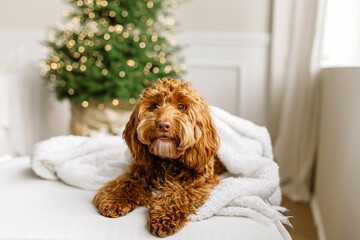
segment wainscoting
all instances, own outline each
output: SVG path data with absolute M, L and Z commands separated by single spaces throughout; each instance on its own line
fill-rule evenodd
M 192 80 L 191 85 L 197 89 L 209 104 L 218 106 L 232 113 L 250 120 L 260 125 L 264 125 L 265 119 L 266 94 L 270 36 L 266 33 L 207 32 L 186 32 L 176 37 L 177 42 L 184 46 L 183 54 L 186 60 L 187 70 L 184 80 Z M 1 88 L 6 88 L 12 99 L 6 99 L 0 96 L 1 101 L 7 101 L 8 108 L 0 109 L 0 115 L 5 119 L 0 126 L 0 141 L 6 141 L 11 143 L 7 148 L 12 147 L 11 151 L 4 149 L 0 149 L 0 155 L 4 152 L 9 152 L 15 155 L 25 155 L 30 153 L 32 145 L 38 141 L 56 135 L 68 134 L 70 111 L 68 101 L 57 102 L 54 96 L 45 86 L 39 75 L 39 59 L 46 57 L 42 42 L 48 38 L 44 30 L 0 30 L 0 80 Z
M 184 53 L 188 70 L 184 80 L 192 80 L 192 84 L 210 105 L 216 105 L 232 113 L 251 120 L 260 125 L 264 125 L 265 121 L 265 111 L 268 65 L 270 36 L 266 33 L 238 33 L 216 32 L 188 32 L 178 37 L 178 41 L 185 46 Z

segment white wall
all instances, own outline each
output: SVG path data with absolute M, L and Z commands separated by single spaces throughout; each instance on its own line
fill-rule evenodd
M 61 19 L 63 10 L 67 9 L 66 8 L 66 4 L 64 4 L 65 0 L 0 0 L 0 28 L 5 29 L 42 29 L 46 27 L 56 23 Z
M 183 30 L 188 31 L 209 31 L 264 32 L 269 32 L 270 28 L 270 16 L 272 0 L 190 0 L 182 3 L 177 11 L 178 19 Z M 61 19 L 62 13 L 66 8 L 65 0 L 0 0 L 0 28 L 13 29 L 42 28 L 56 23 Z
M 217 31 L 224 32 L 228 31 L 230 32 L 234 31 L 239 32 L 270 32 L 270 21 L 272 0 L 191 0 L 181 5 L 178 10 L 178 18 L 184 30 L 189 31 Z
M 355 68 L 342 68 L 324 69 L 323 74 L 321 93 L 320 124 L 318 159 L 316 170 L 316 179 L 314 205 L 315 215 L 315 219 L 320 225 L 320 237 L 324 238 L 325 234 L 327 240 L 336 240 L 340 239 L 345 240 L 359 239 L 360 233 L 359 222 L 360 224 L 360 207 L 359 203 L 360 195 L 360 176 L 359 172 L 360 166 L 360 97 L 359 93 L 360 85 L 360 67 Z

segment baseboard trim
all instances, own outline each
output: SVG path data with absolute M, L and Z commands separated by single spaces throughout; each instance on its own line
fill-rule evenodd
M 327 239 L 326 236 L 322 218 L 319 206 L 317 199 L 315 195 L 314 194 L 311 200 L 310 205 L 313 217 L 314 217 L 314 221 L 316 226 L 319 239 L 320 240 L 325 240 Z

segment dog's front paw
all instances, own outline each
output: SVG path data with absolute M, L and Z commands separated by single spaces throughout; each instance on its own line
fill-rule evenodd
M 100 214 L 106 217 L 115 218 L 126 215 L 126 214 L 130 212 L 136 207 L 135 204 L 130 203 L 130 202 L 116 200 L 109 201 L 111 200 L 107 200 L 100 203 L 98 207 Z
M 149 229 L 152 234 L 161 237 L 165 237 L 171 235 L 172 235 L 177 232 L 182 228 L 183 228 L 186 222 L 186 218 L 184 218 L 184 215 L 179 213 L 171 212 L 164 211 L 164 209 L 157 209 L 159 210 L 150 209 L 149 212 L 149 219 L 147 223 Z

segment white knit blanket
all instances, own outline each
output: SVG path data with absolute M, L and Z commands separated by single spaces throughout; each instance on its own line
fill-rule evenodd
M 263 223 L 276 223 L 278 227 L 280 222 L 289 224 L 287 218 L 280 213 L 286 209 L 279 206 L 281 199 L 281 194 L 279 183 L 278 165 L 273 160 L 272 149 L 270 137 L 266 128 L 258 126 L 251 122 L 232 115 L 216 107 L 211 107 L 211 114 L 220 138 L 220 147 L 217 155 L 229 172 L 223 175 L 219 185 L 215 187 L 206 203 L 198 209 L 197 214 L 190 216 L 193 221 L 208 218 L 214 215 L 239 216 L 249 217 Z M 60 179 L 66 183 L 79 188 L 90 190 L 96 190 L 121 174 L 127 169 L 131 156 L 126 144 L 122 138 L 113 136 L 99 137 L 94 138 L 75 136 L 59 136 L 37 143 L 34 147 L 31 161 L 34 172 L 42 178 L 53 180 Z

